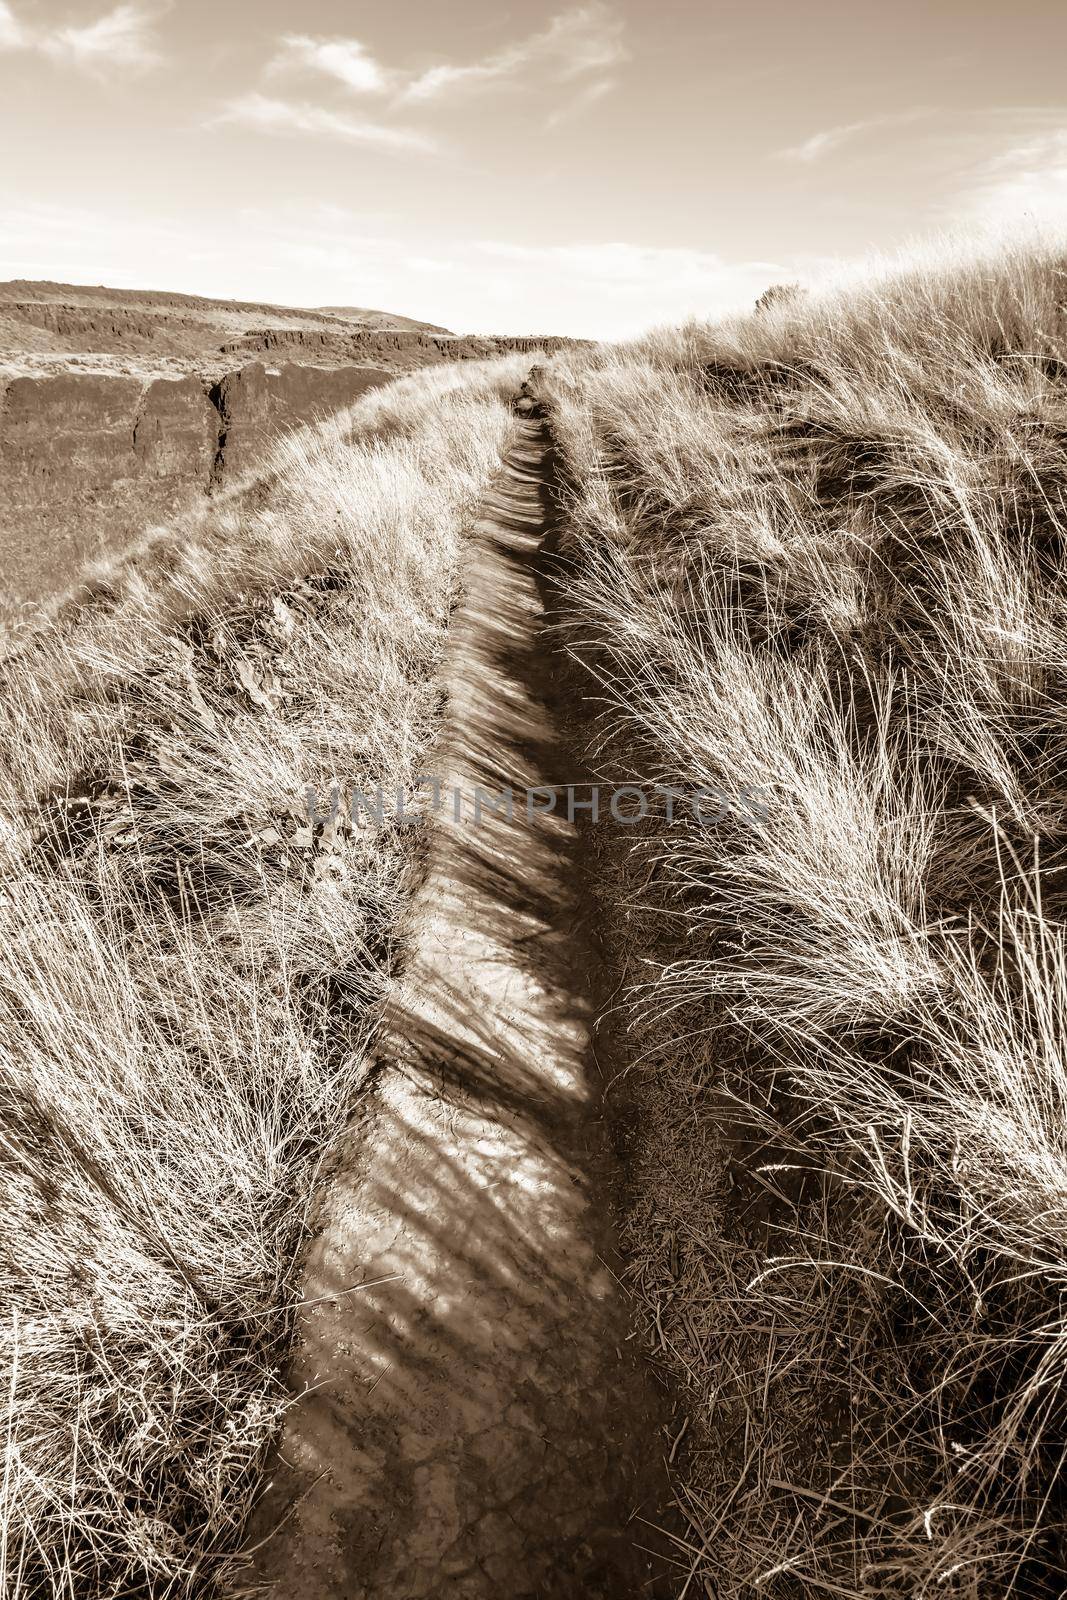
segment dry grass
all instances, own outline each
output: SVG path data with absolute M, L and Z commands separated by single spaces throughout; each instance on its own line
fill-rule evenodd
M 506 403 L 526 365 L 513 360 L 455 372 L 432 370 L 374 394 L 346 416 L 285 442 L 264 481 L 226 499 L 176 536 L 156 535 L 82 599 L 40 619 L 3 662 L 0 936 L 0 1093 L 6 1216 L 0 1235 L 0 1363 L 5 1445 L 0 1482 L 0 1589 L 13 1599 L 206 1593 L 233 1549 L 280 1415 L 295 1258 L 314 1165 L 344 1121 L 362 1079 L 377 1003 L 394 957 L 394 921 L 417 862 L 419 826 L 395 822 L 379 830 L 308 821 L 305 787 L 406 785 L 433 735 L 440 709 L 434 673 L 456 588 L 460 532 L 512 426 Z
M 561 595 L 573 653 L 594 682 L 600 759 L 610 776 L 735 793 L 742 784 L 766 785 L 767 817 L 739 808 L 715 829 L 661 817 L 622 869 L 617 893 L 651 912 L 619 919 L 619 966 L 634 979 L 648 1118 L 642 1196 L 629 1231 L 665 1359 L 690 1393 L 697 1421 L 681 1491 L 695 1534 L 678 1553 L 687 1593 L 926 1594 L 1060 1593 L 1063 1581 L 1067 1256 L 1067 741 L 1067 587 L 1067 257 L 1039 247 L 995 258 L 936 262 L 824 297 L 783 299 L 746 318 L 552 362 L 543 380 L 561 450 L 570 529 Z

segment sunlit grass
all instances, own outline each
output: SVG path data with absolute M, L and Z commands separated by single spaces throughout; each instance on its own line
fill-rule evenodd
M 653 1148 L 706 1160 L 693 1120 L 708 1119 L 710 1142 L 729 1143 L 713 1082 L 740 1093 L 781 1154 L 761 1156 L 767 1184 L 818 1172 L 818 1199 L 795 1207 L 792 1242 L 777 1228 L 772 1262 L 729 1242 L 721 1182 L 690 1245 L 693 1316 L 705 1316 L 703 1341 L 685 1326 L 676 1283 L 650 1273 L 645 1287 L 678 1336 L 677 1373 L 712 1441 L 682 1482 L 695 1529 L 710 1545 L 684 1559 L 728 1593 L 899 1594 L 1031 1592 L 1058 1566 L 1067 1340 L 1067 1066 L 1065 824 L 1067 378 L 1065 257 L 1050 247 L 944 263 L 811 298 L 791 296 L 752 316 L 553 361 L 543 382 L 561 449 L 568 528 L 560 593 L 571 650 L 595 686 L 601 761 L 672 786 L 766 784 L 770 812 L 702 831 L 665 819 L 634 858 L 665 918 L 662 937 L 633 917 L 619 963 L 643 978 L 635 997 L 644 1048 L 662 1062 Z M 692 1169 L 654 1192 L 678 1229 L 708 1174 Z M 741 1458 L 713 1443 L 725 1396 L 748 1418 Z M 706 1286 L 736 1286 L 735 1327 L 761 1328 L 732 1367 L 730 1322 Z M 752 1269 L 747 1288 L 727 1262 L 743 1256 Z
M 418 828 L 398 825 L 370 836 L 345 822 L 308 824 L 305 788 L 403 786 L 413 778 L 440 716 L 435 672 L 454 600 L 462 530 L 512 428 L 506 401 L 526 364 L 513 361 L 419 375 L 377 392 L 347 415 L 285 441 L 259 481 L 97 576 L 94 597 L 73 596 L 19 639 L 5 662 L 0 727 L 0 1148 L 6 1196 L 0 1234 L 0 1385 L 5 1462 L 0 1476 L 0 1590 L 11 1598 L 203 1594 L 235 1545 L 280 1417 L 295 1265 L 311 1175 L 354 1104 L 380 997 L 394 958 L 394 925 L 417 863 Z

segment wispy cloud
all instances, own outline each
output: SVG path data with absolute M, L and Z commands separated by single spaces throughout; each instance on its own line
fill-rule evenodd
M 676 284 L 683 282 L 697 289 L 708 288 L 722 277 L 726 265 L 721 257 L 712 253 L 684 247 L 640 246 L 618 241 L 586 244 L 549 245 L 527 245 L 482 239 L 476 247 L 485 255 L 515 261 L 534 262 L 540 265 L 565 267 L 579 274 L 619 283 L 646 283 L 666 272 Z M 762 272 L 780 270 L 773 263 L 759 263 L 745 267 Z
M 964 183 L 957 206 L 964 214 L 992 224 L 1017 223 L 1026 219 L 1067 225 L 1067 129 L 1066 125 L 1033 135 L 998 152 L 974 168 Z
M 566 296 L 575 308 L 566 331 L 581 332 L 583 317 L 586 330 L 620 337 L 656 322 L 713 317 L 750 305 L 770 282 L 792 275 L 783 264 L 760 261 L 729 261 L 713 253 L 689 248 L 649 247 L 620 241 L 562 245 L 526 245 L 484 240 L 472 247 L 472 258 L 501 276 L 486 289 L 490 300 L 501 308 L 503 322 L 516 311 L 528 315 L 520 297 L 523 293 L 536 300 L 536 284 L 566 284 Z
M 797 278 L 796 265 L 755 261 L 731 262 L 711 252 L 684 248 L 652 248 L 623 241 L 576 244 L 517 243 L 489 238 L 471 240 L 422 234 L 415 237 L 369 231 L 362 215 L 336 211 L 316 214 L 314 225 L 282 226 L 276 213 L 259 213 L 258 224 L 270 232 L 271 244 L 264 254 L 280 271 L 287 260 L 299 271 L 299 282 L 316 282 L 315 300 L 324 304 L 337 297 L 342 282 L 350 296 L 354 260 L 359 263 L 361 304 L 387 303 L 415 307 L 414 313 L 461 331 L 563 332 L 596 337 L 627 337 L 655 323 L 714 316 L 750 306 L 771 281 Z
M 33 51 L 69 66 L 100 75 L 115 71 L 140 72 L 158 64 L 162 58 L 157 45 L 155 31 L 160 11 L 169 8 L 165 5 L 151 8 L 129 3 L 119 4 L 87 25 L 50 28 L 34 28 L 20 21 L 6 0 L 0 0 L 0 49 Z
M 541 55 L 550 60 L 557 57 L 562 63 L 562 77 L 569 78 L 613 67 L 628 59 L 629 52 L 623 41 L 624 26 L 622 20 L 607 5 L 596 0 L 591 4 L 556 16 L 544 33 L 534 37 Z
M 391 87 L 394 76 L 372 57 L 360 41 L 350 38 L 317 38 L 306 35 L 285 35 L 278 42 L 278 49 L 267 70 L 270 75 L 279 75 L 293 69 L 321 73 L 338 81 L 351 91 L 374 94 L 382 93 Z
M 84 69 L 93 70 L 125 69 L 142 70 L 155 65 L 162 59 L 155 42 L 155 14 L 132 4 L 120 4 L 88 26 L 60 28 L 40 39 L 40 48 L 52 57 Z
M 583 88 L 570 101 L 551 113 L 546 120 L 545 125 L 546 129 L 551 129 L 570 121 L 605 97 L 617 87 L 617 81 L 611 77 L 595 80 Z
M 622 21 L 603 0 L 593 1 L 554 16 L 543 29 L 477 61 L 464 63 L 442 62 L 417 71 L 383 65 L 358 38 L 288 34 L 281 37 L 266 70 L 270 78 L 299 73 L 324 76 L 351 93 L 390 97 L 394 107 L 454 105 L 482 93 L 506 89 L 549 90 L 572 84 L 583 85 L 573 107 L 591 103 L 614 87 L 609 72 L 627 58 Z M 586 81 L 594 74 L 597 79 L 591 90 Z
M 569 82 L 592 72 L 602 72 L 628 58 L 623 39 L 623 21 L 606 5 L 598 1 L 557 15 L 543 30 L 480 61 L 464 65 L 442 64 L 429 68 L 409 80 L 401 95 L 408 102 L 463 97 L 485 90 L 513 85 L 519 80 L 532 78 L 557 82 Z
M 0 50 L 12 50 L 25 47 L 27 40 L 25 31 L 5 0 L 0 0 Z
M 889 127 L 908 125 L 933 115 L 929 108 L 915 108 L 905 111 L 889 113 L 832 127 L 815 133 L 799 144 L 777 151 L 779 159 L 802 164 L 812 164 L 858 138 L 868 133 Z
M 360 119 L 320 106 L 272 98 L 258 93 L 250 93 L 230 103 L 216 120 L 225 123 L 235 123 L 269 132 L 303 134 L 402 152 L 437 153 L 441 148 L 439 142 L 423 132 L 405 127 Z
M 326 79 L 334 92 L 322 103 L 310 101 L 306 80 L 301 95 L 248 93 L 230 103 L 215 122 L 237 123 L 267 131 L 309 134 L 411 152 L 438 153 L 442 142 L 395 119 L 440 107 L 462 105 L 476 94 L 505 89 L 541 95 L 542 117 L 546 95 L 560 102 L 549 113 L 543 126 L 550 128 L 592 106 L 616 87 L 612 70 L 627 58 L 622 21 L 603 0 L 594 0 L 554 16 L 543 29 L 478 61 L 463 64 L 441 63 L 416 71 L 382 64 L 361 39 L 293 33 L 280 36 L 264 72 L 264 88 L 285 89 L 285 80 Z M 353 118 L 348 109 L 353 95 L 376 98 L 382 107 L 373 120 Z

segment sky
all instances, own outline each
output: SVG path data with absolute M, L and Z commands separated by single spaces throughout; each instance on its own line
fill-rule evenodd
M 359 305 L 397 312 L 463 331 L 627 337 L 653 325 L 744 308 L 772 281 L 814 281 L 858 259 L 943 235 L 1067 225 L 1067 4 L 1062 0 L 606 0 L 516 7 L 490 0 L 98 0 L 0 0 L 0 275 L 159 289 L 304 306 Z

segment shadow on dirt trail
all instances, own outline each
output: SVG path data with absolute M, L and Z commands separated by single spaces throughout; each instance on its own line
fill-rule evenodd
M 622 1600 L 673 1593 L 664 1562 L 638 1546 L 664 1547 L 651 1527 L 667 1498 L 662 1393 L 629 1339 L 629 1308 L 616 1273 L 611 1221 L 614 1166 L 590 1032 L 603 995 L 592 904 L 583 894 L 576 830 L 563 814 L 528 815 L 520 799 L 512 815 L 438 813 L 426 877 L 413 910 L 411 959 L 381 1029 L 380 1068 L 369 1110 L 343 1140 L 321 1191 L 303 1287 L 305 1306 L 291 1381 L 295 1394 L 271 1488 L 260 1509 L 251 1542 L 282 1525 L 255 1553 L 255 1578 L 289 1599 Z M 538 552 L 546 528 L 545 443 L 540 424 L 529 420 L 483 507 L 446 673 L 450 705 L 435 775 L 464 792 L 578 782 L 551 708 L 560 667 L 544 635 Z

